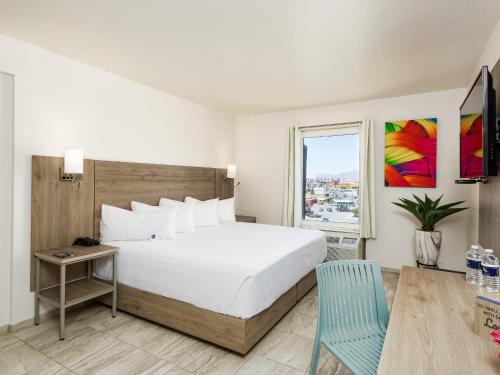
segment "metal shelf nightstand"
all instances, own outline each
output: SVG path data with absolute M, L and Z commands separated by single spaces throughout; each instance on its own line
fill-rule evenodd
M 40 320 L 39 311 L 39 304 L 41 299 L 59 308 L 60 314 L 60 339 L 64 340 L 65 314 L 65 310 L 69 307 L 109 293 L 113 293 L 112 312 L 114 318 L 116 314 L 117 282 L 117 273 L 116 256 L 120 248 L 104 245 L 90 247 L 76 246 L 71 246 L 62 248 L 43 251 L 35 253 L 35 317 L 34 321 L 37 326 Z M 111 255 L 113 259 L 113 277 L 111 283 L 106 282 L 92 278 L 93 260 Z M 42 289 L 40 289 L 40 261 L 48 262 L 59 266 L 60 270 L 60 284 Z M 87 262 L 87 276 L 82 278 L 66 281 L 66 266 L 80 262 Z M 73 252 L 73 256 L 62 258 L 57 257 L 52 254 L 60 251 Z

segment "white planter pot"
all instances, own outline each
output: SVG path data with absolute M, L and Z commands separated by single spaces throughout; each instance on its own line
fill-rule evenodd
M 416 230 L 416 257 L 417 261 L 421 264 L 432 266 L 436 266 L 438 260 L 441 244 L 442 235 L 440 231 L 436 231 L 430 232 L 426 231 Z

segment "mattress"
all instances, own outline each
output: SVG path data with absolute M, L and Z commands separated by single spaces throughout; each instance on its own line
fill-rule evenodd
M 201 308 L 243 319 L 249 318 L 268 308 L 284 293 L 325 259 L 327 253 L 324 233 L 320 231 L 270 225 L 236 222 L 238 223 L 226 223 L 210 228 L 197 228 L 196 232 L 179 234 L 176 240 L 126 241 L 118 241 L 106 243 L 120 248 L 117 259 L 118 275 L 118 283 L 195 305 Z M 111 264 L 109 260 L 101 260 L 97 263 L 96 274 L 107 279 L 111 278 Z

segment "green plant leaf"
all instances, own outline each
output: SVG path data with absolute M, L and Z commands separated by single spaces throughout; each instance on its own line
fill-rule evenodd
M 418 218 L 419 215 L 415 207 L 409 206 L 401 203 L 395 202 L 391 202 L 394 204 L 406 210 L 411 213 Z
M 424 201 L 414 194 L 413 195 L 414 199 L 415 198 L 419 205 L 424 206 Z
M 417 203 L 405 198 L 400 198 L 400 202 L 401 201 L 407 205 L 410 205 L 416 207 L 418 206 L 418 203 Z
M 405 198 L 399 198 L 399 202 L 391 202 L 395 205 L 404 209 L 414 215 L 421 224 L 421 230 L 428 231 L 433 231 L 436 223 L 446 217 L 464 210 L 468 209 L 468 207 L 454 207 L 465 202 L 463 201 L 454 202 L 438 206 L 443 196 L 442 194 L 437 200 L 433 200 L 425 194 L 423 199 L 413 194 L 415 201 Z
M 444 195 L 442 195 L 437 199 L 435 200 L 432 206 L 434 206 L 431 208 L 435 209 L 437 208 L 440 202 Z
M 463 207 L 461 208 L 451 208 L 444 210 L 436 210 L 433 212 L 434 218 L 434 223 L 436 223 L 448 216 L 465 210 L 469 208 Z
M 456 206 L 465 202 L 466 201 L 457 201 L 459 202 L 455 202 L 443 205 L 438 207 L 438 209 L 443 210 L 445 210 L 452 207 Z
M 429 209 L 430 208 L 432 204 L 432 201 L 427 195 L 426 193 L 424 196 L 424 205 L 425 209 Z

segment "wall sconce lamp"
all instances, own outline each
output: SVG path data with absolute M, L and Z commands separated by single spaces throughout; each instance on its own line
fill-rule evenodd
M 233 164 L 229 164 L 227 167 L 227 171 L 226 180 L 233 179 L 237 178 L 236 177 L 236 173 L 237 169 L 236 165 Z M 241 182 L 237 182 L 234 186 L 235 187 L 239 186 Z
M 83 174 L 83 166 L 84 162 L 83 155 L 83 151 L 79 149 L 66 149 L 64 153 L 64 169 L 60 171 L 60 181 L 68 181 L 73 182 L 75 179 L 75 175 L 79 175 Z

